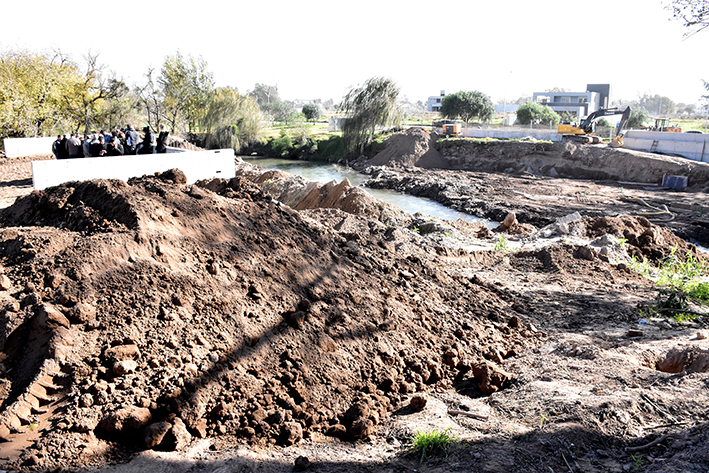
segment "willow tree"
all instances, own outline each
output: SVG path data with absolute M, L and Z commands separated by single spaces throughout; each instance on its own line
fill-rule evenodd
M 343 139 L 348 151 L 362 153 L 368 145 L 372 143 L 377 127 L 388 128 L 401 124 L 401 114 L 397 106 L 397 101 L 400 90 L 396 84 L 390 79 L 376 77 L 368 80 L 360 87 L 350 90 L 346 95 L 340 107 L 341 111 L 349 115 L 343 125 Z
M 212 93 L 208 102 L 204 116 L 203 123 L 208 148 L 232 148 L 239 151 L 245 144 L 256 142 L 262 127 L 263 117 L 258 104 L 252 96 L 240 94 L 237 89 L 229 87 L 219 87 Z

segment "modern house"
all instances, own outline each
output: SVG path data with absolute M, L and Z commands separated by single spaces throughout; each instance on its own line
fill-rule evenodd
M 428 101 L 427 110 L 430 112 L 436 112 L 440 111 L 442 100 L 445 95 L 445 90 L 441 90 L 440 95 L 438 96 L 429 96 Z
M 586 92 L 537 92 L 533 93 L 532 102 L 547 105 L 559 114 L 566 112 L 575 117 L 584 117 L 597 110 L 603 108 L 608 108 L 610 102 L 611 84 L 587 84 Z

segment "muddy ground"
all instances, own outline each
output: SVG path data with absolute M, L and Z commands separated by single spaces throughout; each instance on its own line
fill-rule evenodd
M 372 471 L 586 472 L 591 471 L 706 472 L 709 468 L 708 389 L 709 341 L 704 317 L 683 324 L 667 318 L 645 319 L 647 307 L 658 294 L 650 282 L 628 268 L 628 254 L 658 262 L 672 253 L 697 255 L 695 248 L 672 231 L 688 234 L 706 202 L 701 186 L 678 192 L 586 180 L 575 182 L 526 169 L 507 171 L 422 170 L 417 164 L 388 159 L 389 167 L 368 169 L 380 186 L 416 186 L 435 198 L 431 182 L 440 182 L 439 194 L 463 205 L 486 205 L 500 221 L 514 211 L 509 227 L 491 231 L 481 225 L 409 216 L 344 183 L 319 185 L 238 162 L 238 178 L 186 185 L 179 170 L 123 181 L 90 181 L 31 192 L 29 158 L 0 162 L 0 196 L 8 207 L 0 212 L 0 399 L 0 453 L 4 469 L 27 471 Z M 406 451 L 413 433 L 435 430 L 454 433 L 457 443 L 423 461 Z M 673 221 L 653 224 L 646 217 L 669 220 L 667 212 L 647 200 L 660 191 Z M 624 202 L 635 196 L 660 209 L 660 215 L 638 215 L 647 206 Z M 576 212 L 580 215 L 560 225 L 555 218 Z M 693 206 L 681 213 L 672 208 L 676 201 Z M 420 145 L 414 155 L 429 152 Z

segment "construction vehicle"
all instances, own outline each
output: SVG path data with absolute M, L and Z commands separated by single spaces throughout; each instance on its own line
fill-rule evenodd
M 622 146 L 622 130 L 629 120 L 631 110 L 629 106 L 624 110 L 620 110 L 617 108 L 600 109 L 591 113 L 578 125 L 570 123 L 562 123 L 558 125 L 557 132 L 562 134 L 563 139 L 570 140 L 581 143 L 588 143 L 597 144 L 601 142 L 601 137 L 595 135 L 596 121 L 603 117 L 613 115 L 622 115 L 621 119 L 618 125 L 612 146 L 617 147 Z
M 670 118 L 654 118 L 655 124 L 651 130 L 656 131 L 675 132 L 680 133 L 682 132 L 682 128 L 678 126 L 670 125 Z
M 460 125 L 456 123 L 454 124 L 442 124 L 442 134 L 446 136 L 446 138 L 462 136 L 462 130 Z
M 462 130 L 462 126 L 453 120 L 445 119 L 433 123 L 434 130 L 438 133 L 444 135 L 446 138 L 462 136 L 463 132 Z

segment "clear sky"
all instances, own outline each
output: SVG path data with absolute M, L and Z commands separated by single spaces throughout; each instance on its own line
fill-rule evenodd
M 633 100 L 643 93 L 667 96 L 676 102 L 696 103 L 705 92 L 700 79 L 709 80 L 709 63 L 706 59 L 709 29 L 682 41 L 685 30 L 664 7 L 668 0 L 595 0 L 591 2 L 543 0 L 467 0 L 438 2 L 414 0 L 359 0 L 347 2 L 312 0 L 231 1 L 227 0 L 120 1 L 114 2 L 91 1 L 5 0 L 0 8 L 0 49 L 60 50 L 78 61 L 88 50 L 99 54 L 99 61 L 131 85 L 141 80 L 150 67 L 159 70 L 166 56 L 178 52 L 204 58 L 218 86 L 233 86 L 246 93 L 259 83 L 277 86 L 282 99 L 333 99 L 337 102 L 350 88 L 378 75 L 394 79 L 410 102 L 423 101 L 441 91 L 480 90 L 498 101 L 556 87 L 583 92 L 587 83 L 611 83 L 613 99 Z

